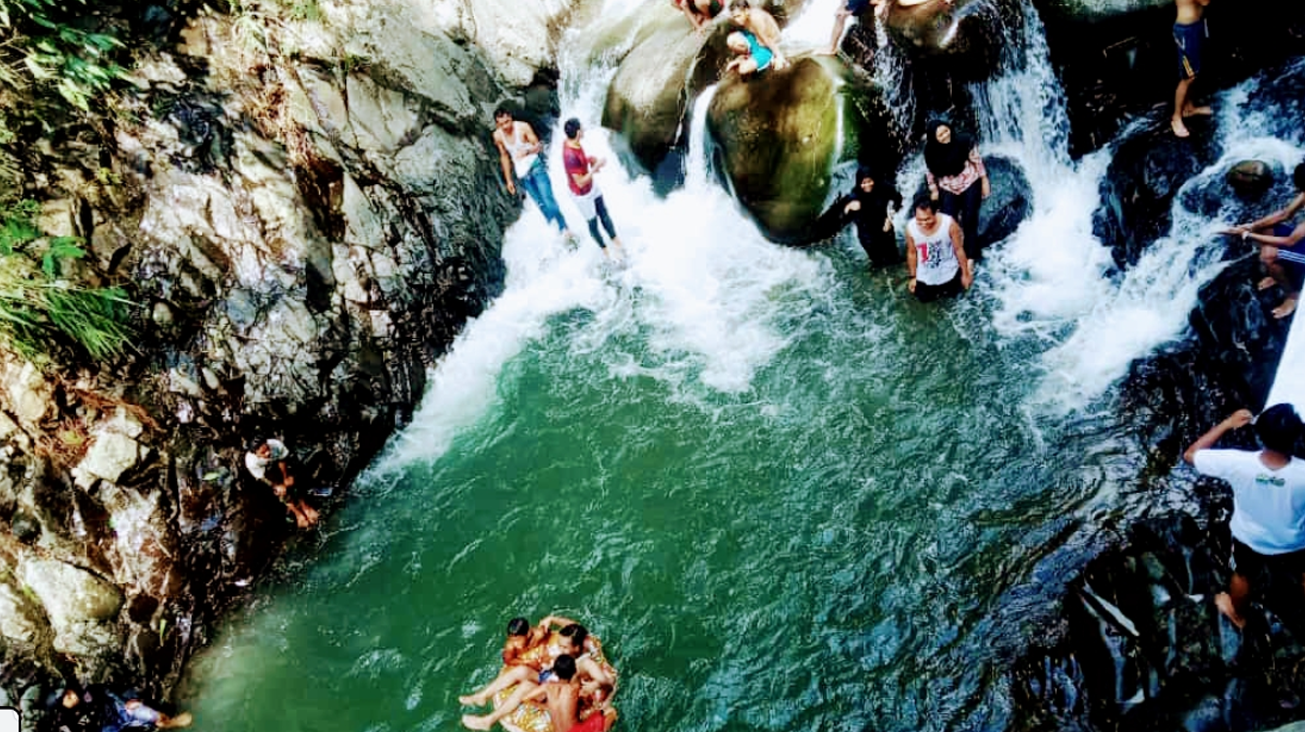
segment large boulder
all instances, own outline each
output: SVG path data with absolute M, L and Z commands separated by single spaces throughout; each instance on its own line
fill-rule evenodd
M 898 2 L 891 7 L 886 17 L 885 24 L 894 42 L 910 50 L 914 56 L 945 57 L 952 61 L 945 66 L 948 72 L 961 78 L 974 79 L 984 78 L 996 68 L 999 50 L 1004 36 L 1001 13 L 1013 11 L 976 0 L 957 0 L 951 5 L 938 0 L 923 0 L 923 2 Z M 1009 22 L 1018 22 L 1012 17 Z
M 116 633 L 113 623 L 123 602 L 123 596 L 114 585 L 83 569 L 55 560 L 30 557 L 21 563 L 19 576 L 24 585 L 29 588 L 44 609 L 55 634 L 54 648 L 61 652 L 81 656 L 95 656 L 113 650 Z
M 990 196 L 981 204 L 978 223 L 978 244 L 981 249 L 998 243 L 1012 235 L 1028 216 L 1032 208 L 1033 192 L 1031 185 L 1020 166 L 1013 159 L 997 156 L 987 156 L 985 162 L 990 182 Z
M 829 191 L 833 169 L 840 161 L 872 156 L 871 143 L 887 147 L 891 138 L 885 116 L 865 118 L 866 104 L 853 103 L 850 97 L 875 95 L 875 90 L 850 84 L 846 69 L 838 60 L 823 58 L 797 58 L 790 67 L 749 79 L 729 78 L 721 83 L 708 109 L 707 128 L 717 147 L 714 158 L 737 198 L 769 238 L 782 242 L 796 242 L 819 216 Z

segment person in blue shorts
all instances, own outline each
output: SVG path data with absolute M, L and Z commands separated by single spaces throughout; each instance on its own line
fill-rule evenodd
M 1294 168 L 1293 178 L 1296 194 L 1292 201 L 1284 208 L 1249 224 L 1242 225 L 1227 229 L 1224 233 L 1241 236 L 1243 240 L 1252 240 L 1260 244 L 1260 259 L 1269 275 L 1259 281 L 1258 288 L 1263 290 L 1278 284 L 1283 288 L 1285 295 L 1284 301 L 1271 312 L 1276 319 L 1288 317 L 1296 308 L 1305 274 L 1305 220 L 1295 226 L 1289 223 L 1293 217 L 1305 207 L 1305 162 Z
M 1200 72 L 1202 64 L 1202 51 L 1209 32 L 1202 13 L 1211 0 L 1176 0 L 1177 16 L 1173 31 L 1178 54 L 1179 81 L 1175 95 L 1175 105 L 1171 122 L 1172 131 L 1178 138 L 1186 138 L 1191 135 L 1184 122 L 1184 118 L 1196 115 L 1209 115 L 1213 113 L 1209 106 L 1195 107 L 1188 99 L 1190 87 Z
M 832 33 L 830 45 L 824 55 L 836 55 L 838 51 L 847 20 L 850 16 L 860 18 L 865 11 L 872 5 L 875 9 L 874 13 L 876 17 L 882 17 L 888 8 L 888 0 L 845 0 L 845 4 L 838 10 L 835 16 L 835 22 Z

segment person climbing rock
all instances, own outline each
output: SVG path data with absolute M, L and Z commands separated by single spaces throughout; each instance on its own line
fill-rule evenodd
M 770 13 L 760 8 L 753 8 L 747 0 L 733 0 L 730 4 L 730 16 L 733 23 L 751 35 L 758 44 L 770 52 L 772 59 L 771 63 L 775 69 L 785 69 L 789 62 L 779 49 L 780 32 L 778 24 Z M 766 68 L 759 63 L 759 68 Z
M 605 166 L 606 159 L 586 155 L 581 143 L 584 132 L 579 119 L 571 118 L 564 123 L 564 129 L 567 139 L 563 145 L 563 161 L 573 199 L 585 218 L 591 235 L 607 258 L 614 258 L 599 230 L 599 221 L 611 239 L 611 249 L 616 251 L 618 261 L 621 253 L 621 243 L 609 214 L 601 191 L 592 178 Z
M 1173 133 L 1180 138 L 1186 138 L 1191 135 L 1183 120 L 1187 117 L 1213 114 L 1209 106 L 1193 106 L 1189 99 L 1190 88 L 1201 70 L 1203 46 L 1208 35 L 1208 27 L 1203 17 L 1204 11 L 1210 0 L 1176 0 L 1177 16 L 1173 31 L 1178 57 L 1179 80 L 1175 95 L 1175 107 L 1170 121 Z
M 872 6 L 874 7 L 874 17 L 882 18 L 888 9 L 890 0 L 847 0 L 835 14 L 835 22 L 832 31 L 830 45 L 823 55 L 837 55 L 848 17 L 854 17 L 860 19 L 866 10 Z M 871 60 L 866 58 L 861 64 L 868 68 Z
M 1255 241 L 1260 244 L 1260 259 L 1268 275 L 1258 282 L 1258 289 L 1265 290 L 1277 283 L 1284 289 L 1284 301 L 1271 312 L 1277 320 L 1290 316 L 1296 308 L 1305 274 L 1305 222 L 1293 228 L 1288 222 L 1305 207 L 1305 162 L 1294 168 L 1292 179 L 1297 193 L 1286 207 L 1251 223 L 1230 228 L 1222 232 Z
M 246 468 L 254 478 L 270 486 L 277 497 L 286 507 L 300 528 L 309 528 L 317 522 L 319 514 L 305 499 L 289 466 L 291 457 L 288 448 L 282 441 L 274 439 L 258 439 L 253 442 L 245 457 Z
M 972 261 L 982 256 L 978 244 L 978 218 L 982 200 L 987 198 L 991 192 L 988 176 L 977 144 L 971 137 L 956 131 L 947 123 L 935 120 L 929 123 L 924 152 L 926 167 L 926 181 L 932 200 L 940 202 L 941 211 L 959 222 L 965 235 L 966 256 Z
M 557 205 L 542 154 L 542 147 L 532 127 L 526 122 L 516 121 L 509 110 L 501 107 L 494 112 L 495 124 L 493 140 L 500 153 L 501 171 L 509 194 L 516 195 L 516 187 L 512 180 L 514 174 L 529 197 L 534 201 L 546 219 L 556 225 L 563 237 L 569 241 L 575 241 Z
M 695 31 L 701 34 L 705 33 L 707 25 L 725 9 L 722 0 L 671 0 L 671 5 L 684 14 L 691 24 Z
M 914 216 L 907 226 L 906 238 L 907 268 L 909 276 L 908 289 L 922 302 L 929 302 L 940 298 L 954 296 L 972 285 L 971 265 L 966 255 L 961 227 L 947 214 L 937 212 L 937 205 L 929 196 L 921 195 L 914 202 Z
M 726 65 L 725 72 L 736 71 L 740 77 L 744 77 L 761 72 L 770 67 L 773 61 L 773 55 L 769 48 L 760 43 L 754 35 L 747 31 L 738 31 L 730 33 L 727 37 L 727 46 L 736 56 Z
M 868 256 L 872 268 L 897 264 L 901 261 L 892 220 L 893 213 L 902 203 L 902 196 L 891 186 L 878 184 L 870 167 L 862 166 L 857 169 L 855 185 L 849 193 L 837 199 L 817 221 L 808 238 L 808 242 L 820 241 L 834 236 L 848 224 L 855 222 L 859 241 Z
M 1275 404 L 1255 418 L 1249 410 L 1238 410 L 1196 440 L 1183 454 L 1183 459 L 1203 474 L 1222 479 L 1229 483 L 1233 492 L 1233 514 L 1229 524 L 1233 540 L 1232 575 L 1229 592 L 1216 595 L 1216 607 L 1239 629 L 1245 627 L 1251 594 L 1255 584 L 1264 582 L 1269 574 L 1290 577 L 1297 587 L 1305 591 L 1305 461 L 1293 458 L 1292 453 L 1302 434 L 1302 421 L 1290 404 Z M 1252 424 L 1263 450 L 1253 451 L 1212 448 L 1225 433 Z

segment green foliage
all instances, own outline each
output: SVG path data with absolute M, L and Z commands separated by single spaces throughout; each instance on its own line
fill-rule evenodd
M 19 90 L 27 88 L 30 81 L 49 86 L 69 103 L 85 111 L 93 97 L 109 88 L 113 81 L 123 75 L 122 69 L 110 59 L 111 52 L 122 45 L 114 36 L 86 29 L 83 20 L 89 8 L 85 0 L 0 0 L 0 34 L 9 37 L 0 47 L 9 58 L 0 59 L 0 85 Z
M 123 354 L 133 333 L 127 323 L 127 308 L 132 305 L 120 288 L 88 287 L 58 276 L 62 261 L 83 258 L 85 253 L 74 237 L 46 237 L 35 222 L 40 206 L 33 201 L 21 201 L 0 209 L 0 347 L 9 348 L 32 360 L 44 361 L 63 339 L 71 340 L 97 361 Z

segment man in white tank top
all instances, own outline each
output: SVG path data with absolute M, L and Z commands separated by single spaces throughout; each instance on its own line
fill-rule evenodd
M 962 229 L 951 216 L 937 212 L 937 204 L 926 195 L 922 195 L 914 202 L 914 216 L 906 228 L 906 243 L 907 267 L 910 278 L 908 288 L 922 302 L 929 302 L 944 297 L 954 296 L 972 285 L 971 265 L 964 251 Z
M 509 194 L 516 195 L 516 187 L 513 182 L 514 173 L 524 190 L 539 207 L 545 218 L 556 225 L 565 238 L 574 239 L 557 205 L 542 155 L 542 146 L 529 123 L 515 121 L 511 111 L 501 107 L 495 111 L 495 129 L 493 139 L 500 154 L 501 169 Z

